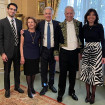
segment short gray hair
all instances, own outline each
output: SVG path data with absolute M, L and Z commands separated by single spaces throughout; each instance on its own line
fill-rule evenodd
M 53 16 L 54 12 L 54 10 L 50 7 L 45 7 L 44 10 L 44 15 L 45 13 L 46 8 L 47 9 L 51 10 Z
M 74 8 L 71 6 L 66 6 L 64 13 L 66 12 L 66 8 L 67 10 L 68 8 L 73 10 L 75 14 Z

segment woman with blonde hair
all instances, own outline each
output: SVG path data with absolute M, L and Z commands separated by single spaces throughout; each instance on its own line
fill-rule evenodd
M 28 28 L 27 30 L 24 30 L 23 34 L 21 36 L 20 51 L 21 55 L 21 59 L 20 63 L 23 64 L 24 64 L 24 74 L 26 75 L 26 79 L 28 86 L 28 91 L 27 89 L 28 95 L 31 98 L 33 98 L 32 92 L 34 94 L 36 93 L 34 89 L 33 82 L 34 84 L 35 74 L 39 73 L 39 57 L 40 53 L 39 48 L 39 41 L 40 35 L 39 31 L 36 30 L 36 27 L 37 23 L 36 19 L 32 17 L 28 17 L 26 21 L 26 24 Z

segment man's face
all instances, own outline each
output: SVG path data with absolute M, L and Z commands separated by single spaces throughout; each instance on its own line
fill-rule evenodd
M 50 9 L 46 9 L 44 15 L 45 16 L 45 20 L 49 22 L 50 21 L 52 20 L 52 11 Z
M 65 12 L 65 15 L 66 21 L 70 21 L 69 22 L 73 20 L 75 14 L 72 8 L 67 8 Z
M 15 6 L 14 5 L 10 5 L 9 10 L 7 7 L 7 12 L 10 17 L 14 17 L 16 13 L 17 10 Z

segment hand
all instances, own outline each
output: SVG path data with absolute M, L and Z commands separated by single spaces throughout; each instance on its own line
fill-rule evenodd
M 4 53 L 3 52 L 2 56 L 1 56 L 3 61 L 6 62 L 8 61 L 7 55 Z
M 102 64 L 105 64 L 105 58 L 102 58 Z
M 59 56 L 55 56 L 54 59 L 57 61 L 59 61 Z
M 21 36 L 22 35 L 24 34 L 24 30 L 23 28 L 20 32 Z
M 25 61 L 24 57 L 21 57 L 20 64 L 24 64 L 25 62 Z

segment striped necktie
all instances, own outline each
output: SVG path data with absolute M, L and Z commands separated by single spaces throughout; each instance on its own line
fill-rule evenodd
M 16 30 L 14 24 L 14 20 L 12 18 L 11 22 L 11 26 L 14 37 L 15 41 L 15 46 L 17 46 L 19 42 L 18 37 L 16 33 Z

